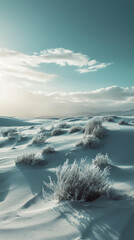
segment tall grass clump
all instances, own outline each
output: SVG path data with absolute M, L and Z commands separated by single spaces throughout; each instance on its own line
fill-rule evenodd
M 68 160 L 66 160 L 66 161 L 63 165 L 58 168 L 57 169 L 56 174 L 57 180 L 55 183 L 50 177 L 50 182 L 49 184 L 45 183 L 45 186 L 50 189 L 53 193 L 55 198 L 59 200 L 59 201 L 66 200 L 71 200 L 75 201 L 79 200 L 84 201 L 92 201 L 96 199 L 102 195 L 107 195 L 107 192 L 110 186 L 108 175 L 109 177 L 109 172 L 108 168 L 104 168 L 104 170 L 101 170 L 98 166 L 94 165 L 85 164 L 85 161 L 82 160 L 79 165 L 75 160 L 72 164 L 69 164 Z
M 3 137 L 7 137 L 9 139 L 13 139 L 17 137 L 18 136 L 18 132 L 16 128 L 6 128 L 1 131 L 1 134 Z
M 69 132 L 70 134 L 75 133 L 81 131 L 83 132 L 84 131 L 83 127 L 82 127 L 78 125 L 76 125 L 72 126 L 69 130 Z
M 100 139 L 95 137 L 95 136 L 90 135 L 88 136 L 83 137 L 83 139 L 75 145 L 78 147 L 82 147 L 83 149 L 92 148 L 97 148 L 100 144 Z
M 128 122 L 126 120 L 122 119 L 117 123 L 120 125 L 128 125 Z
M 34 144 L 41 144 L 45 142 L 47 138 L 45 134 L 40 133 L 36 135 L 32 138 L 32 139 L 30 143 L 31 145 Z
M 106 167 L 110 165 L 111 164 L 111 160 L 108 156 L 108 154 L 102 155 L 104 154 L 100 153 L 96 155 L 95 159 L 92 160 L 92 163 L 97 166 L 100 167 Z
M 88 135 L 92 135 L 97 138 L 102 138 L 105 134 L 105 129 L 102 125 L 102 120 L 98 118 L 92 118 L 87 124 L 85 127 L 85 134 Z
M 61 129 L 63 128 L 57 127 L 53 129 L 52 132 L 52 136 L 56 136 L 64 134 L 66 132 L 63 130 Z
M 50 154 L 55 153 L 55 148 L 53 146 L 49 145 L 45 147 L 44 147 L 41 152 L 43 154 Z
M 25 165 L 29 165 L 33 166 L 40 165 L 44 165 L 46 163 L 44 159 L 40 156 L 38 154 L 32 153 L 27 153 L 29 154 L 25 154 L 18 156 L 15 160 L 15 164 L 18 165 L 16 164 Z
M 62 122 L 60 123 L 59 123 L 57 127 L 62 128 L 68 128 L 69 126 L 66 122 Z
M 39 133 L 44 133 L 46 130 L 44 126 L 41 126 L 39 130 Z
M 82 140 L 75 145 L 78 146 L 85 148 L 83 149 L 90 148 L 97 148 L 100 144 L 100 139 L 103 138 L 106 132 L 105 128 L 102 125 L 102 120 L 98 118 L 95 117 L 95 118 L 90 119 L 90 120 L 85 127 L 84 136 Z
M 110 115 L 106 116 L 103 118 L 103 121 L 110 122 L 114 122 L 114 116 L 108 116 Z
M 46 138 L 52 137 L 51 136 L 51 130 L 45 129 L 44 126 L 41 126 L 38 133 L 40 135 L 46 136 Z

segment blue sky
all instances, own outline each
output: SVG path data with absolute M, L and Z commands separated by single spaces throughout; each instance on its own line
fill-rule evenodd
M 134 30 L 133 25 L 134 19 L 133 15 L 134 7 L 134 0 L 66 0 L 4 0 L 0 0 L 0 46 L 1 50 L 0 54 L 1 60 L 0 71 L 0 82 L 3 87 L 3 91 L 7 90 L 6 94 L 10 94 L 7 88 L 18 91 L 23 91 L 22 98 L 28 92 L 36 94 L 35 98 L 40 94 L 45 94 L 45 101 L 48 102 L 46 95 L 50 94 L 54 95 L 55 92 L 60 92 L 60 95 L 71 92 L 75 94 L 102 90 L 108 91 L 113 87 L 122 91 L 128 91 L 132 96 L 127 99 L 127 104 L 122 105 L 126 98 L 121 100 L 120 104 L 114 102 L 112 107 L 112 102 L 107 106 L 107 110 L 111 105 L 111 109 L 127 109 L 134 106 L 133 102 L 129 103 L 133 96 L 134 62 Z M 86 109 L 89 108 L 87 99 L 83 101 L 83 106 L 87 105 Z M 75 102 L 80 102 L 82 101 L 79 97 Z M 95 110 L 99 111 L 99 106 L 95 106 Z M 72 112 L 76 109 L 79 111 L 75 105 Z M 9 114 L 18 114 L 13 111 Z M 7 111 L 2 113 L 8 114 L 8 107 Z M 57 100 L 62 97 L 57 96 Z M 35 58 L 36 64 L 33 63 Z M 83 73 L 80 69 L 84 69 Z M 100 110 L 104 110 L 101 106 Z M 32 83 L 32 77 L 34 78 Z

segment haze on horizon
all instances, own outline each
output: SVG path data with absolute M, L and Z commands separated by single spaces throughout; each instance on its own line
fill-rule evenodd
M 7 0 L 0 0 L 0 100 L 0 115 L 23 117 L 27 117 L 48 116 L 74 114 L 86 112 L 93 112 L 126 110 L 134 108 L 134 85 L 133 81 L 134 75 L 134 58 L 134 41 L 133 16 L 134 2 L 130 0 L 109 1 L 105 0 L 100 1 L 82 0 L 67 1 L 59 0 L 31 0 L 27 1 Z

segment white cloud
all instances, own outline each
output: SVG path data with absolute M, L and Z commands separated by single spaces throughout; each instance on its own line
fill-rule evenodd
M 62 66 L 68 65 L 71 66 L 77 66 L 78 68 L 76 71 L 83 73 L 87 72 L 96 71 L 100 69 L 105 68 L 111 64 L 112 63 L 99 63 L 98 61 L 94 60 L 89 60 L 89 58 L 88 56 L 81 53 L 75 53 L 72 51 L 67 49 L 61 48 L 58 48 L 54 49 L 50 49 L 42 51 L 41 52 L 39 58 L 41 62 L 48 63 L 55 63 Z M 87 68 L 82 68 L 82 67 L 86 67 Z
M 95 60 L 89 60 L 88 56 L 81 53 L 75 53 L 72 51 L 67 49 L 61 48 L 56 48 L 54 49 L 49 49 L 41 51 L 39 54 L 35 52 L 34 53 L 30 55 L 15 51 L 6 49 L 0 49 L 0 76 L 1 76 L 6 79 L 6 78 L 10 78 L 10 76 L 15 78 L 22 79 L 22 78 L 28 81 L 47 82 L 55 78 L 56 77 L 54 74 L 50 74 L 42 72 L 35 70 L 40 64 L 45 63 L 49 64 L 52 63 L 62 66 L 73 66 L 78 68 L 76 71 L 83 73 L 87 72 L 96 71 L 100 69 L 105 68 L 111 64 L 109 63 L 100 63 Z
M 6 49 L 1 49 L 0 52 L 0 75 L 3 80 L 12 78 L 10 79 L 14 80 L 18 79 L 23 79 L 29 81 L 43 82 L 44 83 L 51 80 L 56 77 L 54 74 L 47 74 L 43 72 L 37 71 L 34 70 L 33 67 L 37 67 L 38 65 L 38 61 L 34 55 L 30 56 L 31 55 L 26 55 L 22 53 L 17 52 L 8 50 Z
M 106 68 L 108 66 L 112 64 L 113 63 L 97 63 L 97 60 L 96 63 L 91 65 L 87 64 L 90 66 L 87 68 L 79 68 L 77 71 L 81 73 L 94 72 L 98 71 L 100 69 Z M 94 59 L 93 61 L 95 61 Z
M 82 67 L 88 64 L 88 56 L 85 55 L 80 53 L 75 53 L 72 51 L 67 49 L 61 48 L 58 48 L 54 49 L 50 49 L 42 51 L 41 52 L 39 58 L 41 62 L 48 63 L 54 63 L 63 66 L 67 65 L 72 66 Z
M 11 115 L 24 117 L 35 116 L 48 116 L 61 115 L 80 114 L 94 112 L 106 111 L 110 111 L 125 110 L 134 108 L 134 87 L 126 88 L 115 86 L 104 88 L 93 91 L 85 92 L 69 92 L 71 93 L 63 92 L 57 92 L 45 93 L 39 92 L 34 93 L 25 91 L 23 88 L 16 88 L 16 92 L 11 86 L 10 90 L 5 97 L 5 95 L 3 95 L 6 100 L 2 99 L 2 89 L 0 89 L 0 103 L 1 101 L 0 115 Z

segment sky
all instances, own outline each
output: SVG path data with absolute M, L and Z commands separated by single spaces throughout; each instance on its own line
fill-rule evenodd
M 77 114 L 78 113 L 108 111 L 126 110 L 134 108 L 134 30 L 133 26 L 134 18 L 134 0 L 29 0 L 0 0 L 0 115 L 23 117 L 30 117 Z

